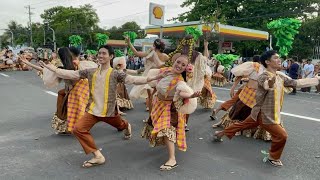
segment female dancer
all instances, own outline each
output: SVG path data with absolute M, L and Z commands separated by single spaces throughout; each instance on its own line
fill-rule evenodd
M 214 68 L 214 74 L 212 76 L 212 83 L 213 85 L 222 87 L 227 83 L 227 79 L 224 76 L 224 71 L 225 67 L 221 65 L 220 61 L 216 61 L 216 64 Z
M 148 73 L 150 69 L 157 68 L 157 69 L 163 67 L 165 63 L 169 58 L 164 52 L 163 54 L 163 52 L 165 48 L 165 44 L 160 40 L 162 39 L 156 39 L 153 44 L 153 48 L 149 50 L 151 51 L 145 52 L 137 51 L 131 43 L 129 37 L 125 37 L 126 41 L 130 48 L 136 56 L 143 58 L 146 58 L 146 61 L 144 65 L 145 66 L 145 70 L 142 76 L 146 76 Z M 149 109 L 150 104 L 149 103 L 147 89 L 151 88 L 147 85 L 139 85 L 133 87 L 129 94 L 130 97 L 134 99 L 143 98 L 147 99 L 146 100 L 146 110 L 150 110 Z
M 70 134 L 73 128 L 76 121 L 82 117 L 85 111 L 85 107 L 88 100 L 89 92 L 88 80 L 84 79 L 78 81 L 64 80 L 65 84 L 65 88 L 58 91 L 58 95 L 57 104 L 57 111 L 54 115 L 52 121 L 52 127 L 56 132 L 56 134 L 60 134 L 62 135 L 66 134 Z M 60 58 L 63 65 L 63 69 L 72 70 L 80 70 L 97 67 L 97 64 L 89 61 L 82 61 L 77 64 L 73 64 L 71 54 L 68 48 L 60 48 L 58 52 Z M 26 60 L 22 60 L 25 64 L 34 68 L 43 73 L 43 80 L 45 85 L 50 88 L 55 87 L 58 85 L 61 79 L 57 78 L 54 72 L 51 71 L 46 68 L 39 67 L 31 63 Z M 67 108 L 67 114 L 61 114 L 63 108 Z M 67 104 L 63 105 L 67 97 Z M 55 66 L 51 64 L 48 65 L 55 67 Z M 68 94 L 68 96 L 65 95 Z
M 116 97 L 118 113 L 121 115 L 127 115 L 121 111 L 120 112 L 120 108 L 128 109 L 132 109 L 133 107 L 132 101 L 130 100 L 125 83 L 121 82 L 120 81 L 117 85 L 117 99 Z M 121 72 L 127 71 L 126 70 L 126 61 L 125 57 L 117 57 L 113 59 L 113 68 Z
M 190 114 L 195 110 L 197 105 L 195 98 L 199 96 L 200 92 L 193 93 L 192 89 L 186 84 L 186 69 L 188 65 L 188 57 L 184 55 L 180 55 L 174 63 L 172 67 L 155 70 L 150 71 L 149 75 L 158 74 L 165 72 L 171 72 L 168 76 L 163 78 L 155 84 L 157 92 L 152 101 L 153 107 L 151 110 L 151 120 L 148 121 L 142 132 L 142 137 L 149 139 L 151 147 L 154 147 L 160 145 L 166 145 L 168 150 L 169 156 L 168 160 L 160 168 L 160 170 L 171 170 L 178 166 L 175 156 L 175 150 L 174 143 L 177 143 L 178 149 L 184 151 L 187 149 L 186 142 L 185 129 L 186 114 Z

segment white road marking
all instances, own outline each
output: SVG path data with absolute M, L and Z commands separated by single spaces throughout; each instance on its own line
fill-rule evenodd
M 315 121 L 320 122 L 320 119 L 310 117 L 299 115 L 289 113 L 283 112 L 281 112 L 282 115 L 294 117 L 303 119 Z M 51 91 L 45 91 L 46 93 L 57 97 L 58 95 L 58 94 Z M 220 100 L 216 100 L 216 102 L 223 103 L 226 101 Z
M 300 115 L 293 114 L 291 113 L 281 112 L 282 115 L 293 117 L 304 119 L 314 121 L 320 122 L 320 119 L 316 118 L 309 117 Z M 216 100 L 216 102 L 222 103 L 226 102 L 221 100 Z
M 0 75 L 4 76 L 5 77 L 10 77 L 10 76 L 3 73 L 0 73 Z
M 230 89 L 226 88 L 214 87 L 213 88 L 213 89 L 217 89 L 230 91 Z
M 59 95 L 57 93 L 50 91 L 45 91 L 46 93 L 57 97 Z

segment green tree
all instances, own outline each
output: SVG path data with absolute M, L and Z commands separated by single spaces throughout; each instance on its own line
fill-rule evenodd
M 317 41 L 319 42 L 320 36 L 320 31 L 319 33 L 320 25 L 320 16 L 314 18 L 308 19 L 304 22 L 303 23 L 301 27 L 300 32 L 295 39 L 294 43 L 293 44 L 293 48 L 291 52 L 290 53 L 291 56 L 298 56 L 299 59 L 306 58 L 310 58 L 312 54 L 314 46 L 315 46 Z
M 40 15 L 42 19 L 49 24 L 49 26 L 55 30 L 57 39 L 57 46 L 67 46 L 69 43 L 68 37 L 74 34 L 79 35 L 84 38 L 83 44 L 86 46 L 88 45 L 90 46 L 94 41 L 94 32 L 95 32 L 101 29 L 98 26 L 99 19 L 95 9 L 93 9 L 92 5 L 87 4 L 79 7 L 80 8 L 58 6 L 45 10 L 43 14 Z
M 181 7 L 190 7 L 190 10 L 179 15 L 179 17 L 173 19 L 181 22 L 202 20 L 203 22 L 215 20 L 230 25 L 261 30 L 267 30 L 266 24 L 275 19 L 287 17 L 307 19 L 308 14 L 318 11 L 319 5 L 319 0 L 275 0 L 271 1 L 267 0 L 196 0 L 185 0 Z M 248 50 L 252 52 L 245 54 L 253 54 L 255 50 L 263 51 L 268 43 L 266 42 L 261 42 L 248 41 L 244 42 L 236 42 L 235 45 L 237 51 L 243 54 Z
M 144 33 L 141 28 L 136 22 L 132 21 L 133 22 L 128 22 L 124 23 L 121 27 L 118 27 L 114 26 L 107 30 L 108 31 L 110 35 L 110 39 L 123 40 L 123 33 L 127 31 L 131 31 L 136 33 L 139 36 L 136 38 L 143 38 L 145 37 Z
M 18 45 L 23 45 L 29 42 L 29 33 L 28 29 L 24 27 L 20 24 L 19 24 L 15 21 L 10 21 L 7 28 L 6 28 L 5 32 L 1 37 L 1 45 L 4 46 L 11 45 L 11 32 L 13 33 L 14 39 L 13 43 L 15 46 Z

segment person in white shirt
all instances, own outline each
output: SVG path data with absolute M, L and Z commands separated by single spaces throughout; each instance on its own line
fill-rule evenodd
M 283 73 L 287 74 L 287 71 L 289 67 L 288 66 L 288 61 L 285 57 L 286 61 L 285 59 L 282 63 L 282 68 L 281 72 L 283 72 Z
M 314 73 L 314 64 L 313 66 L 312 61 L 313 60 L 309 59 L 308 58 L 307 63 L 304 67 L 304 77 L 307 78 L 312 78 Z M 311 87 L 307 87 L 305 88 L 306 92 L 310 92 L 311 91 Z

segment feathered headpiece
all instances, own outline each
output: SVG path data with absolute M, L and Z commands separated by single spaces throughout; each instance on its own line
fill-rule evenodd
M 109 39 L 109 36 L 105 34 L 99 33 L 96 34 L 96 39 L 98 43 L 98 47 L 99 47 L 106 44 Z
M 240 56 L 235 55 L 231 54 L 217 54 L 213 56 L 215 57 L 214 58 L 221 63 L 221 65 L 225 67 L 226 69 L 230 69 L 234 61 L 238 60 Z
M 296 19 L 290 18 L 283 18 L 285 19 L 280 19 L 272 21 L 271 22 L 267 24 L 268 29 L 269 29 L 273 30 L 273 34 L 277 39 L 276 47 L 277 46 L 280 48 L 279 53 L 282 56 L 287 56 L 289 52 L 292 48 L 292 46 L 294 39 L 295 35 L 296 35 L 300 32 L 298 31 L 301 25 L 301 21 Z
M 77 35 L 73 35 L 69 37 L 70 44 L 73 46 L 78 47 L 80 45 L 81 45 L 83 38 L 82 40 L 81 36 Z
M 137 38 L 137 34 L 136 33 L 131 31 L 126 31 L 128 32 L 124 32 L 123 35 L 123 36 L 128 37 L 129 37 L 131 43 L 133 44 L 136 38 Z M 128 47 L 128 53 L 131 57 L 133 54 L 132 50 Z

